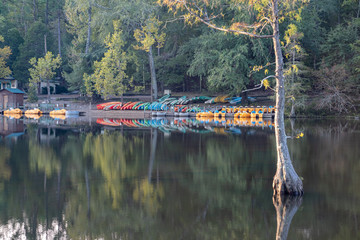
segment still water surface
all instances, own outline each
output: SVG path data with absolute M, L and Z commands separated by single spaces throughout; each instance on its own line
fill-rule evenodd
M 0 239 L 276 239 L 277 217 L 272 198 L 272 179 L 276 169 L 275 135 L 271 127 L 226 127 L 200 124 L 194 121 L 190 123 L 178 122 L 166 125 L 162 122 L 136 122 L 135 126 L 128 124 L 106 126 L 100 121 L 83 122 L 43 119 L 31 121 L 10 119 L 0 116 Z M 303 179 L 305 194 L 300 205 L 291 222 L 288 239 L 360 239 L 360 127 L 359 122 L 305 120 L 287 124 L 287 134 L 303 132 L 305 136 L 300 139 L 290 139 L 288 143 L 295 168 Z

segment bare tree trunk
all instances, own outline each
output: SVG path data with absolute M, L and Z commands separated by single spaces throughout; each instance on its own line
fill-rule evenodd
M 47 80 L 47 93 L 48 103 L 52 102 L 51 101 L 50 94 L 50 83 L 48 78 Z
M 47 51 L 47 36 L 45 33 L 44 38 L 44 50 L 45 54 L 43 55 L 46 55 Z
M 276 210 L 277 218 L 277 225 L 276 240 L 286 240 L 293 216 L 294 216 L 300 206 L 302 202 L 302 197 L 296 196 L 298 197 L 292 196 L 274 196 L 273 199 L 273 203 Z
M 46 0 L 45 15 L 45 22 L 46 28 L 48 28 L 48 24 L 49 20 L 48 22 L 48 18 L 49 12 L 48 14 L 49 10 L 49 8 L 48 4 L 49 6 L 48 1 L 50 0 Z
M 277 170 L 273 182 L 274 195 L 282 195 L 286 194 L 293 195 L 303 195 L 303 186 L 301 180 L 293 167 L 289 152 L 287 145 L 287 139 L 285 131 L 284 117 L 285 97 L 283 66 L 284 66 L 279 34 L 278 5 L 278 0 L 272 0 L 273 8 L 273 21 L 272 25 L 274 37 L 273 38 L 274 49 L 276 65 L 276 101 L 275 124 L 275 130 L 277 153 Z
M 295 118 L 295 99 L 293 95 L 292 97 L 291 104 L 291 109 L 290 118 Z M 295 64 L 296 52 L 293 48 L 292 53 L 292 63 L 293 67 Z M 293 85 L 295 81 L 295 73 L 293 69 L 292 73 L 291 88 L 293 88 Z
M 57 25 L 58 41 L 58 53 L 60 57 L 62 56 L 61 51 L 61 30 L 60 21 L 61 15 L 61 11 L 59 8 L 58 13 L 58 18 L 57 20 L 58 24 L 57 22 L 58 27 Z
M 150 45 L 149 52 L 149 62 L 150 66 L 151 80 L 151 84 L 153 92 L 152 93 L 152 101 L 157 99 L 158 97 L 158 91 L 157 87 L 156 74 L 155 69 L 154 60 L 152 52 L 152 48 Z
M 89 52 L 90 43 L 91 33 L 91 18 L 92 10 L 92 6 L 90 5 L 88 9 L 88 25 L 87 38 L 86 45 L 85 54 L 88 54 Z
M 38 12 L 37 1 L 35 0 L 33 0 L 33 13 L 34 21 L 37 21 L 38 16 Z
M 359 2 L 357 14 L 357 18 L 359 18 L 360 16 L 360 0 L 359 1 Z

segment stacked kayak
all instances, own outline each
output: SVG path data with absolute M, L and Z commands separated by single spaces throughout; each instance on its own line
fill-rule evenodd
M 98 104 L 97 107 L 98 110 L 106 110 L 119 109 L 121 106 L 121 102 L 105 102 L 107 103 Z
M 171 98 L 169 94 L 164 96 L 153 102 L 133 101 L 124 103 L 118 102 L 109 102 L 96 105 L 98 110 L 139 110 L 160 111 L 164 111 L 168 110 L 172 107 L 178 105 L 186 105 L 190 103 L 202 103 L 212 98 L 204 96 L 194 97 L 189 99 L 186 95 L 179 98 L 172 97 Z

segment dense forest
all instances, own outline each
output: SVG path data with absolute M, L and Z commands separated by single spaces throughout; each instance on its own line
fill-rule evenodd
M 54 56 L 59 55 L 56 71 L 51 77 L 63 83 L 56 92 L 76 91 L 99 94 L 103 97 L 132 92 L 150 93 L 151 83 L 157 83 L 151 88 L 160 93 L 166 88 L 178 92 L 211 92 L 211 94 L 227 92 L 238 96 L 244 89 L 253 87 L 268 74 L 274 73 L 274 52 L 271 39 L 258 39 L 214 30 L 201 23 L 194 22 L 187 24 L 182 16 L 171 11 L 154 0 L 2 0 L 0 4 L 0 72 L 0 79 L 12 74 L 20 83 L 20 87 L 26 91 L 31 92 L 31 69 L 36 59 L 44 58 L 49 50 Z M 300 111 L 306 107 L 308 111 L 342 113 L 356 110 L 359 99 L 360 67 L 360 0 L 321 0 L 310 1 L 301 8 L 301 15 L 294 18 L 281 19 L 280 31 L 285 63 L 285 71 L 288 106 L 293 106 Z M 230 22 L 247 22 L 257 14 L 243 9 L 234 1 L 218 1 L 225 3 L 218 8 L 210 9 L 218 26 L 226 25 Z M 266 26 L 262 31 L 267 32 Z

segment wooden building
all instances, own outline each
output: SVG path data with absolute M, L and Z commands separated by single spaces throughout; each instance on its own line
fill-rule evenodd
M 18 83 L 16 79 L 10 76 L 9 77 L 1 78 L 0 79 L 0 90 L 8 88 L 18 88 Z
M 22 107 L 24 104 L 24 92 L 16 88 L 8 88 L 4 89 L 1 89 L 0 92 L 0 110 L 3 109 L 3 110 L 11 108 L 15 108 Z
M 19 136 L 23 134 L 24 132 L 24 125 L 22 121 L 18 119 L 8 119 L 10 118 L 0 116 L 0 139 L 3 138 L 11 136 Z

